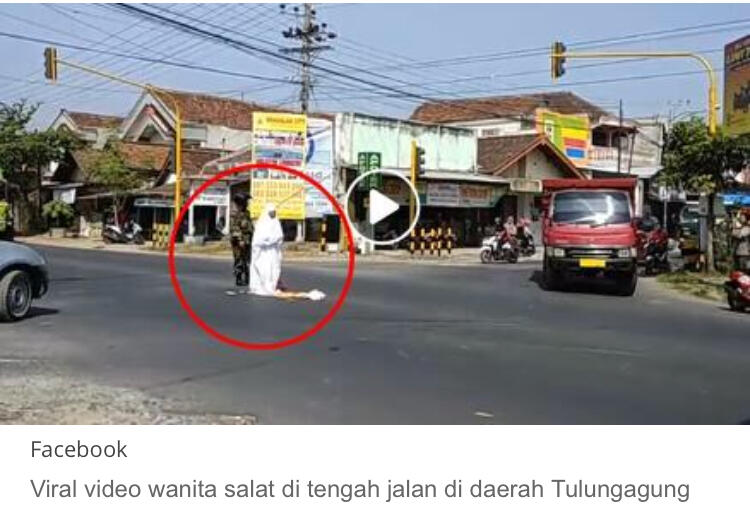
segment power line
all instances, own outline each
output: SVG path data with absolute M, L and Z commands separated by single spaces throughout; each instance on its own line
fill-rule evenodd
M 143 56 L 103 50 L 97 50 L 92 48 L 70 43 L 53 40 L 46 38 L 41 38 L 0 31 L 0 37 L 56 46 L 63 48 L 75 49 L 80 51 L 115 56 L 128 59 L 174 67 L 242 78 L 248 78 L 256 80 L 268 81 L 280 83 L 296 83 L 286 78 L 262 76 L 218 68 L 176 62 L 164 59 L 156 59 Z

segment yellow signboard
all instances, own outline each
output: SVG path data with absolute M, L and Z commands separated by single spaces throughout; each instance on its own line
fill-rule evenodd
M 536 115 L 537 121 L 537 132 L 546 134 L 550 141 L 577 166 L 582 166 L 588 163 L 589 159 L 590 122 L 587 115 L 566 115 L 543 109 L 537 109 Z
M 725 46 L 725 58 L 724 75 L 725 79 L 724 96 L 724 119 L 725 131 L 731 135 L 738 135 L 750 133 L 750 36 L 746 36 Z
M 296 114 L 281 113 L 253 112 L 253 130 L 272 132 L 283 132 L 306 133 L 307 129 L 307 119 L 306 115 Z
M 303 182 L 297 179 L 288 179 L 284 177 L 266 179 L 254 178 L 252 182 L 252 199 L 250 207 L 251 218 L 257 219 L 262 213 L 267 202 L 276 205 L 279 219 L 296 220 L 305 220 L 305 186 Z
M 303 172 L 305 160 L 307 129 L 307 116 L 296 114 L 256 112 L 253 115 L 253 158 L 255 163 L 270 163 L 283 165 Z M 286 172 L 269 169 L 255 169 L 251 176 L 251 196 L 250 209 L 251 217 L 256 218 L 260 216 L 267 203 L 275 203 L 278 217 L 283 220 L 305 220 L 305 208 L 306 182 Z

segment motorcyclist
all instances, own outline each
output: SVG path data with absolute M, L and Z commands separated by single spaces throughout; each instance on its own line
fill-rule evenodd
M 750 216 L 747 210 L 742 210 L 735 219 L 732 234 L 734 241 L 734 252 L 735 268 L 744 271 L 750 271 Z
M 238 193 L 233 197 L 234 209 L 232 213 L 231 221 L 230 238 L 234 261 L 233 265 L 236 287 L 243 287 L 249 285 L 249 270 L 251 255 L 251 244 L 253 232 L 253 224 L 247 207 L 250 196 L 243 193 Z

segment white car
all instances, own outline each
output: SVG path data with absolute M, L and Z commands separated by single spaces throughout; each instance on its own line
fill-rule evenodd
M 48 265 L 45 257 L 30 247 L 17 243 L 0 241 L 0 321 L 6 322 L 19 320 L 27 316 L 31 308 L 32 300 L 43 296 L 48 291 Z

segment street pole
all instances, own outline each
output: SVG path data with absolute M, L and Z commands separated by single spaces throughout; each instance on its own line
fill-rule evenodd
M 719 108 L 717 97 L 717 83 L 715 71 L 709 61 L 704 57 L 698 54 L 691 52 L 566 52 L 554 52 L 554 45 L 551 56 L 553 60 L 558 59 L 600 59 L 641 58 L 688 58 L 696 60 L 701 64 L 707 73 L 709 85 L 708 92 L 708 130 L 711 137 L 716 136 L 717 124 L 717 112 Z
M 417 144 L 416 140 L 412 140 L 411 145 L 410 174 L 410 182 L 416 191 L 417 171 L 417 162 L 418 158 L 417 151 Z M 409 227 L 414 222 L 414 218 L 416 214 L 416 206 L 414 194 L 409 194 Z
M 167 90 L 148 84 L 141 83 L 124 78 L 116 75 L 83 65 L 56 58 L 55 62 L 81 71 L 101 77 L 111 81 L 118 82 L 138 88 L 151 94 L 160 93 L 165 96 L 171 101 L 174 112 L 175 120 L 174 153 L 175 151 L 175 181 L 174 214 L 173 222 L 176 223 L 178 217 L 181 209 L 182 199 L 182 122 L 179 104 L 171 93 Z

